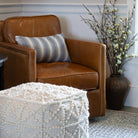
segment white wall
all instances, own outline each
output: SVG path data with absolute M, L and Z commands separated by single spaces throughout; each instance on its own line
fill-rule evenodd
M 98 4 L 102 4 L 103 1 L 99 0 L 69 0 L 71 1 L 65 0 L 54 0 L 39 0 L 39 3 L 38 0 L 13 0 L 12 2 L 9 0 L 1 0 L 0 3 L 0 18 L 3 19 L 7 18 L 6 17 L 19 15 L 23 16 L 27 15 L 28 16 L 35 15 L 54 14 L 58 16 L 60 20 L 62 29 L 62 31 L 65 35 L 67 37 L 91 41 L 97 41 L 96 35 L 94 33 L 81 19 L 80 15 L 85 16 L 83 17 L 87 16 L 87 12 L 83 8 L 82 4 L 86 4 L 91 10 L 92 8 L 92 12 L 97 13 L 97 9 L 96 5 Z M 137 101 L 138 95 L 138 73 L 137 75 L 138 63 L 137 58 L 136 58 L 127 63 L 125 67 L 126 69 L 125 73 L 131 82 L 131 89 L 126 100 L 125 105 L 127 106 L 138 107 L 138 99 Z M 122 15 L 126 14 L 127 8 L 127 3 L 129 6 L 132 1 L 133 0 L 120 0 L 120 11 Z
M 137 56 L 134 58 L 125 65 L 125 74 L 130 81 L 131 83 L 131 88 L 128 94 L 125 104 L 127 106 L 138 107 L 138 99 L 137 101 L 138 95 L 138 56 Z M 133 1 L 131 0 L 127 0 L 128 5 L 129 9 L 132 7 Z M 135 26 L 134 27 L 135 29 Z
M 0 0 L 0 20 L 2 20 L 12 16 L 18 16 L 22 14 L 22 5 L 21 0 Z
M 54 14 L 58 16 L 60 20 L 61 24 L 62 30 L 66 37 L 81 39 L 86 40 L 90 40 L 88 41 L 95 40 L 96 42 L 96 38 L 95 34 L 93 37 L 93 33 L 89 28 L 89 27 L 84 24 L 80 16 L 80 15 L 84 15 L 86 12 L 81 4 L 65 4 L 67 3 L 61 4 L 57 3 L 53 4 L 45 4 L 47 3 L 39 4 L 39 5 L 34 3 L 32 4 L 26 5 L 26 3 L 23 7 L 23 15 L 37 15 L 50 14 Z M 94 9 L 95 9 L 95 5 L 89 5 Z
M 57 1 L 47 1 L 46 4 L 44 0 L 42 0 L 38 3 L 31 0 L 27 1 L 28 0 L 22 0 L 23 6 L 23 15 L 37 15 L 50 14 L 54 14 L 58 16 L 60 18 L 62 30 L 66 37 L 75 38 L 85 40 L 93 41 L 97 41 L 97 38 L 94 33 L 82 20 L 80 16 L 87 16 L 87 13 L 82 4 L 83 4 L 87 5 L 91 10 L 92 8 L 92 12 L 96 13 L 98 12 L 97 5 L 98 1 L 99 2 L 101 6 L 101 0 L 97 1 L 92 1 L 90 4 L 90 0 L 79 2 L 82 0 L 75 0 L 71 2 L 70 2 L 63 0 L 58 1 L 58 3 L 55 2 Z M 125 14 L 126 9 L 126 5 L 122 3 L 123 1 L 121 1 L 120 9 L 122 14 Z M 125 0 L 124 1 L 126 2 Z
M 4 4 L 2 3 L 9 3 L 7 4 L 12 3 L 21 3 L 23 1 L 21 0 L 0 0 L 0 3 Z

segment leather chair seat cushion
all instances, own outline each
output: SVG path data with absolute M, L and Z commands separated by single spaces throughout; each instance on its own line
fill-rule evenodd
M 98 72 L 90 68 L 77 64 L 65 62 L 55 62 L 51 63 L 38 63 L 37 66 L 37 81 L 39 82 L 55 84 L 60 85 L 65 85 L 77 88 L 86 90 L 95 89 L 98 87 Z

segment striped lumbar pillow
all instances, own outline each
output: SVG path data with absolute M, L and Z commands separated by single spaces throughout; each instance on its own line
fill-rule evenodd
M 35 49 L 36 51 L 37 62 L 69 62 L 70 60 L 70 59 L 67 47 L 65 42 L 64 35 L 62 34 L 56 34 L 56 35 L 44 37 L 32 37 L 16 36 L 15 38 L 18 44 L 24 46 L 28 47 L 29 48 Z

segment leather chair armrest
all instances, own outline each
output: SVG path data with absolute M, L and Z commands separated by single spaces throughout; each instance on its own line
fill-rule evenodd
M 36 55 L 35 50 L 31 49 L 25 47 L 10 43 L 0 42 L 0 52 L 6 54 L 8 56 L 8 60 L 4 63 L 4 72 L 5 88 L 8 88 L 12 86 L 16 86 L 17 85 L 25 82 L 29 82 L 36 81 Z
M 75 63 L 79 64 L 84 65 L 91 68 L 95 70 L 99 73 L 99 87 L 102 89 L 101 87 L 105 87 L 106 69 L 106 48 L 104 44 L 93 42 L 82 41 L 78 40 L 66 39 L 66 41 L 70 55 L 72 62 Z

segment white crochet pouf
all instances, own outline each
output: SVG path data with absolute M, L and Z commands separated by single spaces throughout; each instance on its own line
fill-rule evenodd
M 0 138 L 88 138 L 88 118 L 89 114 L 88 109 L 88 101 L 86 91 L 80 90 L 75 88 L 64 86 L 58 86 L 50 84 L 36 83 L 27 83 L 16 86 L 6 90 L 0 91 Z

